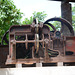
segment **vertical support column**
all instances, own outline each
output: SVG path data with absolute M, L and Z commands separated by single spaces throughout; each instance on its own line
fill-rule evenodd
M 71 24 L 72 26 L 72 15 L 71 4 L 68 2 L 61 2 L 61 14 L 62 18 L 63 18 L 69 21 Z M 62 27 L 62 31 L 65 36 L 69 36 L 70 32 L 67 27 L 68 26 L 64 25 Z
M 17 43 L 13 44 L 13 58 L 11 59 L 16 60 L 16 44 Z
M 42 67 L 42 63 L 36 63 L 36 67 Z
M 63 62 L 59 62 L 58 61 L 57 66 L 63 66 Z
M 45 39 L 45 55 L 44 59 L 45 57 L 45 62 L 48 62 L 50 58 L 49 59 L 48 50 L 48 44 L 49 40 L 47 39 Z
M 16 64 L 16 66 L 15 64 L 16 68 L 22 68 L 22 64 Z

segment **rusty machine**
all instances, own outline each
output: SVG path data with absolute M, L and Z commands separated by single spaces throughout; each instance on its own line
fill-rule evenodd
M 71 24 L 66 20 L 62 18 L 53 18 L 49 19 L 43 23 L 38 23 L 35 19 L 31 25 L 15 25 L 11 26 L 9 30 L 5 33 L 2 39 L 2 41 L 0 47 L 0 51 L 2 55 L 2 56 L 0 55 L 1 62 L 0 65 L 1 63 L 10 64 L 15 64 L 19 63 L 21 64 L 25 64 L 40 63 L 40 62 L 42 63 L 46 63 L 63 62 L 75 62 L 75 41 L 74 32 Z M 63 24 L 66 25 L 69 30 L 69 32 L 70 32 L 68 36 L 66 36 L 61 32 L 63 31 L 57 31 L 55 27 L 49 22 L 52 21 L 60 21 L 61 23 L 61 27 L 63 27 Z M 6 36 L 9 32 L 9 41 L 7 40 Z M 3 40 L 5 40 L 5 42 L 9 45 L 3 45 Z M 53 29 L 53 31 L 51 31 L 49 26 L 51 26 Z

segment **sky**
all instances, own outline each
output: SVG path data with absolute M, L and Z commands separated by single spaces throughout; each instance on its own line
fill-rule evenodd
M 61 15 L 61 2 L 52 1 L 44 0 L 13 0 L 14 2 L 14 3 L 19 10 L 20 8 L 20 11 L 24 13 L 24 15 L 22 20 L 24 20 L 24 18 L 30 18 L 28 17 L 32 16 L 32 14 L 34 11 L 39 12 L 46 11 L 44 12 L 48 15 L 47 16 L 46 20 L 53 17 L 60 17 Z

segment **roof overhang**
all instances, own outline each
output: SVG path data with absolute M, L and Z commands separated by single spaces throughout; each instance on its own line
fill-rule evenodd
M 75 2 L 75 0 L 48 0 L 51 1 L 58 1 L 69 2 Z

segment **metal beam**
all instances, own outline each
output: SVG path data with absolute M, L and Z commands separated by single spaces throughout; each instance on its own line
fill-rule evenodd
M 69 2 L 75 2 L 75 0 L 48 0 L 51 1 L 58 1 Z

